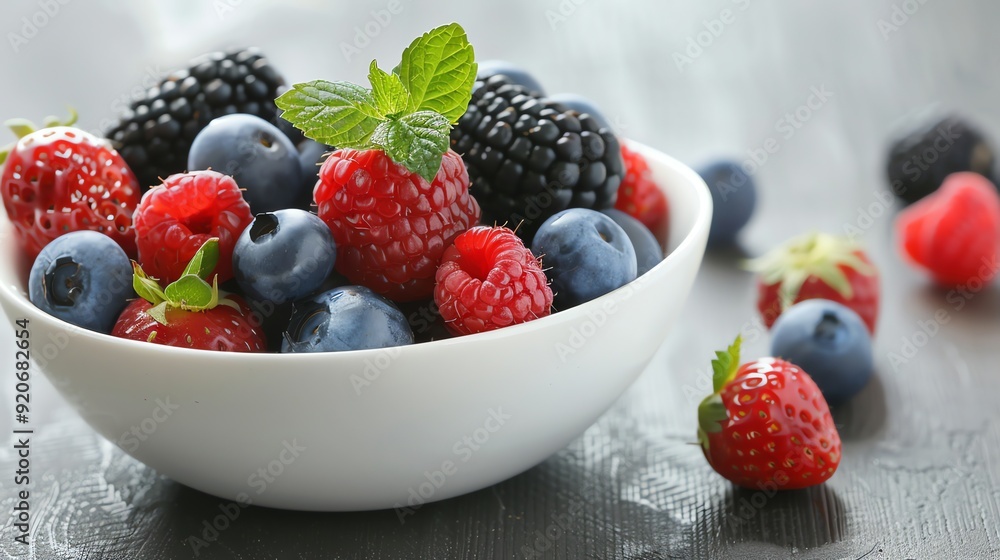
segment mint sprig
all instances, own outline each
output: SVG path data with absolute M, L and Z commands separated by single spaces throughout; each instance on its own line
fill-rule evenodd
M 374 60 L 369 69 L 370 89 L 347 82 L 318 80 L 293 85 L 291 89 L 276 99 L 276 104 L 283 112 L 282 116 L 312 140 L 341 148 L 382 149 L 395 161 L 430 182 L 434 177 L 449 146 L 450 129 L 467 109 L 477 72 L 473 49 L 463 28 L 456 22 L 432 30 L 413 41 L 404 51 L 401 63 L 390 73 L 383 71 Z
M 477 66 L 474 61 L 474 53 L 463 28 L 457 22 L 433 30 L 416 39 L 404 51 L 397 72 L 410 95 L 410 112 L 423 110 L 439 112 L 454 124 L 466 111 L 477 72 Z
M 133 286 L 137 294 L 152 305 L 145 313 L 164 326 L 168 324 L 166 314 L 169 309 L 179 309 L 187 311 L 206 311 L 224 304 L 241 312 L 239 305 L 224 294 L 221 296 L 218 288 L 217 275 L 212 274 L 219 259 L 219 238 L 210 238 L 199 249 L 185 268 L 181 277 L 162 289 L 157 281 L 146 274 L 138 263 L 133 262 Z M 206 281 L 212 275 L 212 285 Z

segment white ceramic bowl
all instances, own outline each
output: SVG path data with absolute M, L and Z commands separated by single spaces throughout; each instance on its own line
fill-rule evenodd
M 710 194 L 698 175 L 674 159 L 641 145 L 633 146 L 647 158 L 670 203 L 669 257 L 636 282 L 588 303 L 537 321 L 488 333 L 391 349 L 318 354 L 258 355 L 194 351 L 130 341 L 75 328 L 36 309 L 26 297 L 24 263 L 19 263 L 6 216 L 0 216 L 0 303 L 11 321 L 27 317 L 36 365 L 95 430 L 140 461 L 183 484 L 220 497 L 278 508 L 331 511 L 411 507 L 484 488 L 531 468 L 572 441 L 594 422 L 644 370 L 673 324 L 689 292 L 704 253 L 712 209 Z

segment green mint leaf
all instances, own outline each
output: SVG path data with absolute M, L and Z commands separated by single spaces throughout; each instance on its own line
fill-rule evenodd
M 215 289 L 199 276 L 187 274 L 166 287 L 165 293 L 170 304 L 185 310 L 194 311 L 209 309 L 214 306 L 212 301 L 217 301 L 217 288 Z
M 370 66 L 369 79 L 372 86 L 372 95 L 375 106 L 382 115 L 395 115 L 405 110 L 409 103 L 409 94 L 399 77 L 395 74 L 388 73 L 377 67 L 377 62 L 373 60 Z
M 332 82 L 318 80 L 310 82 L 297 84 L 274 101 L 283 112 L 282 117 L 304 132 L 306 136 L 318 142 L 336 146 L 363 149 L 369 148 L 369 139 L 383 117 L 376 107 L 371 92 L 363 87 L 346 82 Z
M 713 387 L 714 393 L 718 394 L 729 380 L 734 377 L 739 367 L 740 357 L 740 350 L 742 341 L 741 336 L 737 336 L 734 342 L 724 351 L 716 352 L 716 359 L 712 361 L 713 375 Z
M 218 262 L 220 253 L 219 248 L 219 240 L 216 236 L 207 240 L 198 250 L 189 262 L 181 276 L 194 275 L 207 279 L 214 270 Z
M 432 183 L 440 167 L 443 156 L 450 144 L 449 134 L 450 124 L 447 118 L 440 114 L 428 110 L 406 115 L 399 119 L 387 120 L 380 124 L 372 138 L 372 142 L 384 149 L 391 159 Z
M 397 67 L 398 75 L 410 96 L 409 112 L 434 111 L 445 116 L 450 123 L 455 123 L 467 109 L 477 71 L 473 49 L 463 28 L 455 22 L 432 30 L 413 41 L 403 52 L 401 64 Z
M 133 261 L 132 263 L 133 269 L 133 288 L 137 295 L 155 306 L 166 300 L 166 297 L 160 285 L 153 279 L 147 276 L 139 264 Z

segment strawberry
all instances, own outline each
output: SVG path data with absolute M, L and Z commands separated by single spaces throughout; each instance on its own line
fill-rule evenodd
M 284 117 L 313 141 L 342 148 L 329 156 L 321 168 L 314 195 L 319 215 L 330 228 L 338 247 L 337 270 L 350 280 L 397 301 L 416 301 L 433 295 L 435 274 L 446 248 L 464 231 L 478 223 L 481 208 L 469 193 L 469 173 L 459 154 L 449 150 L 451 128 L 467 109 L 476 75 L 473 50 L 462 27 L 453 23 L 425 33 L 404 50 L 401 63 L 389 74 L 372 61 L 369 74 L 370 89 L 346 82 L 316 81 L 296 84 L 275 101 Z
M 985 285 L 998 274 L 997 258 L 1000 251 L 1000 196 L 991 182 L 977 173 L 961 172 L 948 176 L 938 190 L 904 210 L 898 215 L 895 226 L 902 253 L 908 260 L 929 272 L 935 282 L 946 287 L 968 286 L 978 282 Z
M 615 208 L 627 213 L 641 222 L 653 232 L 659 232 L 665 229 L 668 212 L 668 202 L 663 192 L 654 181 L 648 164 L 642 155 L 628 148 L 624 141 L 621 146 L 621 152 L 625 167 L 625 176 L 618 190 Z
M 139 202 L 140 190 L 137 180 L 123 159 L 106 141 L 80 129 L 70 127 L 76 120 L 75 112 L 64 126 L 54 126 L 38 130 L 28 121 L 14 120 L 7 123 L 20 139 L 8 152 L 0 153 L 0 165 L 6 161 L 0 181 L 0 191 L 6 211 L 13 225 L 18 243 L 31 260 L 53 239 L 72 231 L 89 230 L 100 232 L 110 237 L 130 256 L 137 254 L 131 216 Z M 50 117 L 45 124 L 56 125 L 55 119 Z
M 133 287 L 142 299 L 134 300 L 123 310 L 112 331 L 112 336 L 164 345 L 207 350 L 241 352 L 262 352 L 266 351 L 264 335 L 253 319 L 252 311 L 243 300 L 235 296 L 218 291 L 218 276 L 212 274 L 220 257 L 219 240 L 211 237 L 198 249 L 178 280 L 163 288 L 153 279 L 147 276 L 139 264 L 133 262 Z M 210 274 L 213 282 L 210 286 L 206 280 Z
M 821 233 L 812 233 L 794 238 L 763 256 L 748 263 L 748 268 L 759 273 L 758 288 L 758 309 L 766 326 L 770 328 L 779 315 L 795 303 L 809 299 L 826 299 L 840 303 L 854 310 L 864 321 L 870 332 L 874 333 L 878 315 L 880 294 L 878 273 L 872 262 L 863 250 L 847 239 Z
M 823 483 L 834 474 L 841 460 L 841 441 L 824 397 L 809 375 L 794 364 L 775 358 L 764 358 L 739 366 L 741 340 L 738 336 L 726 352 L 717 352 L 712 364 L 714 393 L 704 399 L 698 409 L 699 424 L 698 438 L 706 458 L 714 470 L 733 483 L 747 488 L 798 489 Z

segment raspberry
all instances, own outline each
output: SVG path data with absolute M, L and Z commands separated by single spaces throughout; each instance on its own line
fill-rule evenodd
M 668 204 L 665 196 L 652 178 L 652 173 L 646 160 L 642 155 L 630 149 L 623 143 L 621 147 L 621 152 L 625 167 L 625 176 L 619 188 L 615 208 L 627 213 L 641 222 L 652 231 L 656 232 L 663 228 L 668 211 Z
M 254 218 L 236 183 L 231 177 L 212 171 L 196 171 L 169 176 L 161 185 L 145 193 L 134 216 L 139 262 L 148 274 L 159 279 L 164 284 L 172 282 L 181 276 L 186 265 L 202 245 L 212 237 L 218 237 L 220 255 L 216 270 L 220 283 L 232 278 L 232 254 L 237 239 Z
M 549 315 L 553 298 L 553 294 L 538 260 L 514 232 L 507 228 L 478 226 L 456 237 L 454 244 L 447 249 L 437 271 L 434 298 L 447 327 L 454 334 L 461 335 L 487 331 L 525 322 Z
M 985 284 L 998 274 L 997 258 L 1000 247 L 1000 196 L 989 180 L 974 172 L 961 172 L 950 175 L 936 192 L 922 199 L 899 214 L 895 225 L 903 253 L 912 261 L 929 272 L 936 282 L 944 286 L 965 286 L 977 281 Z
M 411 301 L 430 297 L 434 288 L 434 277 L 443 252 L 459 234 L 478 222 L 480 215 L 478 203 L 469 193 L 469 177 L 462 159 L 453 150 L 445 153 L 439 170 L 432 183 L 394 162 L 381 150 L 342 149 L 331 154 L 320 169 L 320 179 L 314 192 L 319 215 L 332 231 L 338 250 L 336 269 L 353 283 L 363 285 L 395 301 Z

